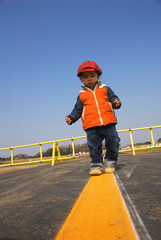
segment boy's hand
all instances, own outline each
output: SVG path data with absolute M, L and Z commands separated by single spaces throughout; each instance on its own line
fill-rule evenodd
M 68 125 L 71 125 L 72 123 L 72 122 L 71 118 L 67 117 L 65 119 Z
M 121 106 L 121 102 L 117 99 L 115 101 L 114 99 L 113 105 L 117 108 L 119 108 Z

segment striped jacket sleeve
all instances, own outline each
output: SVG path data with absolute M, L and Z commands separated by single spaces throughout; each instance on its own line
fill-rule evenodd
M 81 101 L 79 96 L 78 95 L 76 103 L 72 111 L 67 117 L 69 117 L 72 121 L 73 124 L 75 122 L 81 117 L 83 109 L 83 105 Z

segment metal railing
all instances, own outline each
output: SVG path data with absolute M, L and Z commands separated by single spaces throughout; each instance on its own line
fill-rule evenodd
M 118 133 L 124 132 L 128 132 L 130 137 L 131 147 L 132 154 L 135 156 L 135 152 L 138 150 L 149 149 L 160 147 L 161 147 L 161 146 L 157 146 L 155 143 L 154 135 L 153 133 L 153 129 L 160 128 L 161 128 L 161 124 L 160 126 L 153 126 L 141 128 L 137 128 L 122 130 L 118 130 Z M 150 147 L 149 145 L 140 147 L 139 148 L 134 145 L 133 133 L 131 133 L 135 131 L 139 131 L 141 130 L 148 130 L 150 131 L 151 145 Z M 131 150 L 129 149 L 123 149 L 125 150 L 120 150 L 120 152 L 125 152 Z
M 76 140 L 86 138 L 86 136 L 82 136 L 78 137 L 75 137 L 64 139 L 52 141 L 36 143 L 32 144 L 17 146 L 13 146 L 4 148 L 0 148 L 0 151 L 10 150 L 10 163 L 8 163 L 0 164 L 0 167 L 18 165 L 36 163 L 47 162 L 51 162 L 51 165 L 54 166 L 55 162 L 60 162 L 60 163 L 65 159 L 69 159 L 78 157 L 75 152 L 75 144 L 74 140 Z M 129 134 L 131 146 L 127 149 L 120 150 L 119 152 L 131 152 L 134 156 L 137 150 L 153 148 L 161 147 L 156 145 L 155 142 L 153 131 L 153 129 L 160 128 L 161 128 L 161 124 L 160 126 L 153 126 L 141 128 L 135 128 L 131 129 L 119 130 L 116 132 L 121 133 L 128 132 Z M 36 160 L 30 161 L 20 161 L 18 162 L 14 160 L 14 150 L 21 148 L 30 147 L 33 146 L 39 146 L 40 157 Z M 135 146 L 134 143 L 133 132 L 135 131 L 139 131 L 141 130 L 148 130 L 150 131 L 151 145 L 140 147 Z M 65 142 L 67 141 L 71 141 L 72 148 L 72 152 L 71 156 L 61 156 L 60 152 L 59 143 L 61 142 Z M 45 145 L 46 144 L 52 144 L 52 154 L 51 158 L 43 158 L 43 145 Z

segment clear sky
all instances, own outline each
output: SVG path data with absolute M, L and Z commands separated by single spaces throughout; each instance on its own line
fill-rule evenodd
M 118 121 L 117 130 L 123 129 L 161 125 L 161 5 L 161 0 L 67 0 L 0 0 L 0 117 L 0 147 L 6 147 L 59 139 L 86 135 L 82 129 L 80 120 L 71 126 L 67 125 L 64 119 L 66 115 L 70 113 L 74 106 L 81 84 L 76 75 L 77 67 L 86 60 L 96 61 L 103 70 L 101 81 L 111 87 L 122 102 L 122 108 L 116 111 Z M 161 130 L 156 130 L 156 140 L 161 136 Z M 127 138 L 123 136 L 122 143 Z

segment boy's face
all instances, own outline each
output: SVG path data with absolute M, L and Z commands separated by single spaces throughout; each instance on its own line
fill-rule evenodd
M 87 72 L 83 72 L 80 77 L 80 79 L 84 84 L 85 85 L 88 87 L 93 87 L 98 79 L 98 75 L 96 71 L 89 71 Z

